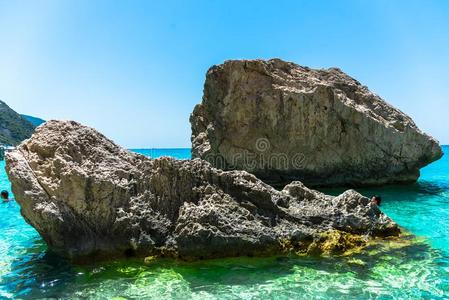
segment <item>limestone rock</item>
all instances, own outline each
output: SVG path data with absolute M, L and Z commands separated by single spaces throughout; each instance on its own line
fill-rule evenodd
M 192 134 L 192 157 L 208 160 L 216 167 L 226 170 L 247 170 L 268 183 L 282 185 L 298 179 L 308 186 L 361 185 L 414 182 L 419 176 L 419 169 L 441 157 L 442 151 L 437 141 L 420 131 L 410 117 L 390 105 L 357 81 L 336 68 L 316 70 L 275 59 L 267 61 L 259 60 L 243 60 L 227 61 L 223 64 L 211 67 L 207 73 L 202 103 L 196 106 L 191 116 Z
M 20 204 L 22 215 L 40 234 L 51 249 L 65 256 L 76 258 L 93 256 L 114 257 L 125 255 L 138 255 L 144 257 L 160 255 L 185 259 L 194 259 L 248 255 L 267 255 L 293 251 L 314 252 L 318 249 L 335 249 L 339 251 L 351 247 L 349 235 L 360 241 L 362 236 L 387 236 L 400 234 L 398 226 L 366 198 L 353 191 L 348 191 L 337 197 L 331 197 L 307 188 L 300 182 L 293 182 L 280 192 L 245 171 L 224 171 L 214 168 L 207 162 L 199 159 L 191 160 L 177 160 L 169 158 L 152 159 L 124 150 L 93 129 L 68 121 L 50 121 L 38 128 L 33 136 L 7 155 L 7 170 L 16 200 Z M 333 247 L 323 237 L 330 236 L 343 246 Z

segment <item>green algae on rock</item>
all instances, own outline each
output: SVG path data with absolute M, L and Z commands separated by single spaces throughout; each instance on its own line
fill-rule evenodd
M 75 259 L 86 257 L 104 258 L 122 256 L 166 256 L 189 260 L 238 256 L 271 255 L 285 253 L 285 246 L 281 241 L 289 241 L 293 246 L 292 251 L 297 251 L 297 245 L 315 243 L 329 245 L 329 239 L 322 239 L 324 233 L 336 230 L 349 234 L 379 236 L 398 235 L 399 227 L 366 198 L 351 189 L 335 198 L 307 188 L 301 182 L 293 182 L 280 192 L 245 171 L 224 171 L 214 168 L 207 162 L 199 159 L 189 160 L 177 160 L 168 158 L 152 159 L 124 150 L 93 129 L 71 121 L 50 121 L 38 128 L 32 137 L 7 155 L 7 170 L 16 199 L 26 220 L 36 229 L 52 250 L 64 256 Z M 346 243 L 342 250 L 351 247 L 352 243 Z M 335 252 L 340 249 L 325 246 Z M 344 242 L 351 239 L 343 235 Z
M 323 232 L 308 248 L 308 253 L 325 254 L 341 254 L 351 250 L 355 250 L 360 248 L 366 245 L 367 241 L 361 236 L 356 234 L 352 234 L 347 232 L 343 232 L 338 230 L 333 230 L 331 231 Z

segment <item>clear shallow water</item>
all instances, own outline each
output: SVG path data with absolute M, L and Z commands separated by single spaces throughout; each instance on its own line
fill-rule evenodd
M 407 246 L 389 245 L 371 247 L 362 253 L 346 257 L 322 258 L 244 258 L 208 261 L 189 264 L 163 260 L 147 266 L 137 259 L 85 266 L 74 266 L 46 251 L 46 246 L 34 229 L 27 225 L 20 215 L 18 205 L 14 202 L 0 205 L 0 299 L 9 298 L 33 299 L 38 298 L 101 299 L 239 299 L 367 299 L 449 299 L 449 157 L 445 157 L 438 162 L 424 169 L 421 180 L 415 185 L 359 190 L 368 196 L 379 193 L 385 199 L 381 208 L 402 226 L 419 237 L 415 242 Z M 182 159 L 191 157 L 189 149 L 134 150 L 152 157 L 166 155 Z M 0 162 L 0 189 L 11 189 L 4 170 L 4 163 Z M 334 195 L 338 190 L 326 190 Z M 449 154 L 449 148 L 445 147 L 445 152 Z
M 156 158 L 163 156 L 169 156 L 178 159 L 190 159 L 191 157 L 191 149 L 189 148 L 179 148 L 169 149 L 157 148 L 153 148 L 151 149 L 133 149 L 131 150 L 135 152 L 149 157 Z

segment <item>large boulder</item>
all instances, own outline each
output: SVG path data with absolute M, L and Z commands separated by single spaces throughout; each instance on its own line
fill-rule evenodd
M 196 106 L 190 118 L 192 129 L 192 157 L 208 160 L 213 166 L 226 170 L 247 170 L 268 183 L 282 185 L 298 179 L 309 186 L 362 185 L 377 185 L 389 183 L 406 183 L 416 181 L 420 174 L 419 169 L 442 157 L 442 151 L 437 141 L 420 131 L 410 117 L 390 105 L 357 81 L 336 68 L 317 70 L 276 59 L 268 60 L 241 60 L 227 61 L 223 64 L 211 67 L 207 73 L 202 103 Z
M 363 246 L 368 236 L 387 236 L 400 234 L 398 226 L 367 199 L 354 191 L 348 191 L 336 198 L 308 189 L 299 182 L 292 183 L 279 192 L 245 171 L 224 171 L 213 168 L 209 163 L 199 159 L 191 160 L 177 160 L 169 158 L 152 159 L 124 150 L 93 129 L 68 121 L 50 121 L 38 128 L 32 138 L 24 142 L 14 151 L 7 154 L 7 170 L 16 200 L 20 204 L 22 215 L 40 234 L 51 249 L 65 256 L 76 258 L 95 256 L 108 257 L 126 255 L 161 255 L 186 259 L 195 259 L 247 255 L 265 255 L 299 251 L 305 253 L 340 252 L 353 247 Z

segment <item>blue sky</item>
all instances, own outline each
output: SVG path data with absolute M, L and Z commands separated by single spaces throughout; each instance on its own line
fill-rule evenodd
M 92 0 L 18 1 L 0 0 L 0 98 L 17 111 L 48 119 L 73 119 L 96 128 L 123 146 L 137 148 L 160 147 L 190 147 L 190 126 L 188 119 L 194 105 L 201 101 L 204 78 L 208 68 L 227 59 L 280 58 L 313 67 L 325 68 L 335 66 L 340 68 L 357 79 L 391 103 L 410 115 L 422 129 L 449 145 L 449 1 L 392 1 L 388 0 L 368 1 L 228 1 L 215 0 L 195 1 L 98 1 Z

